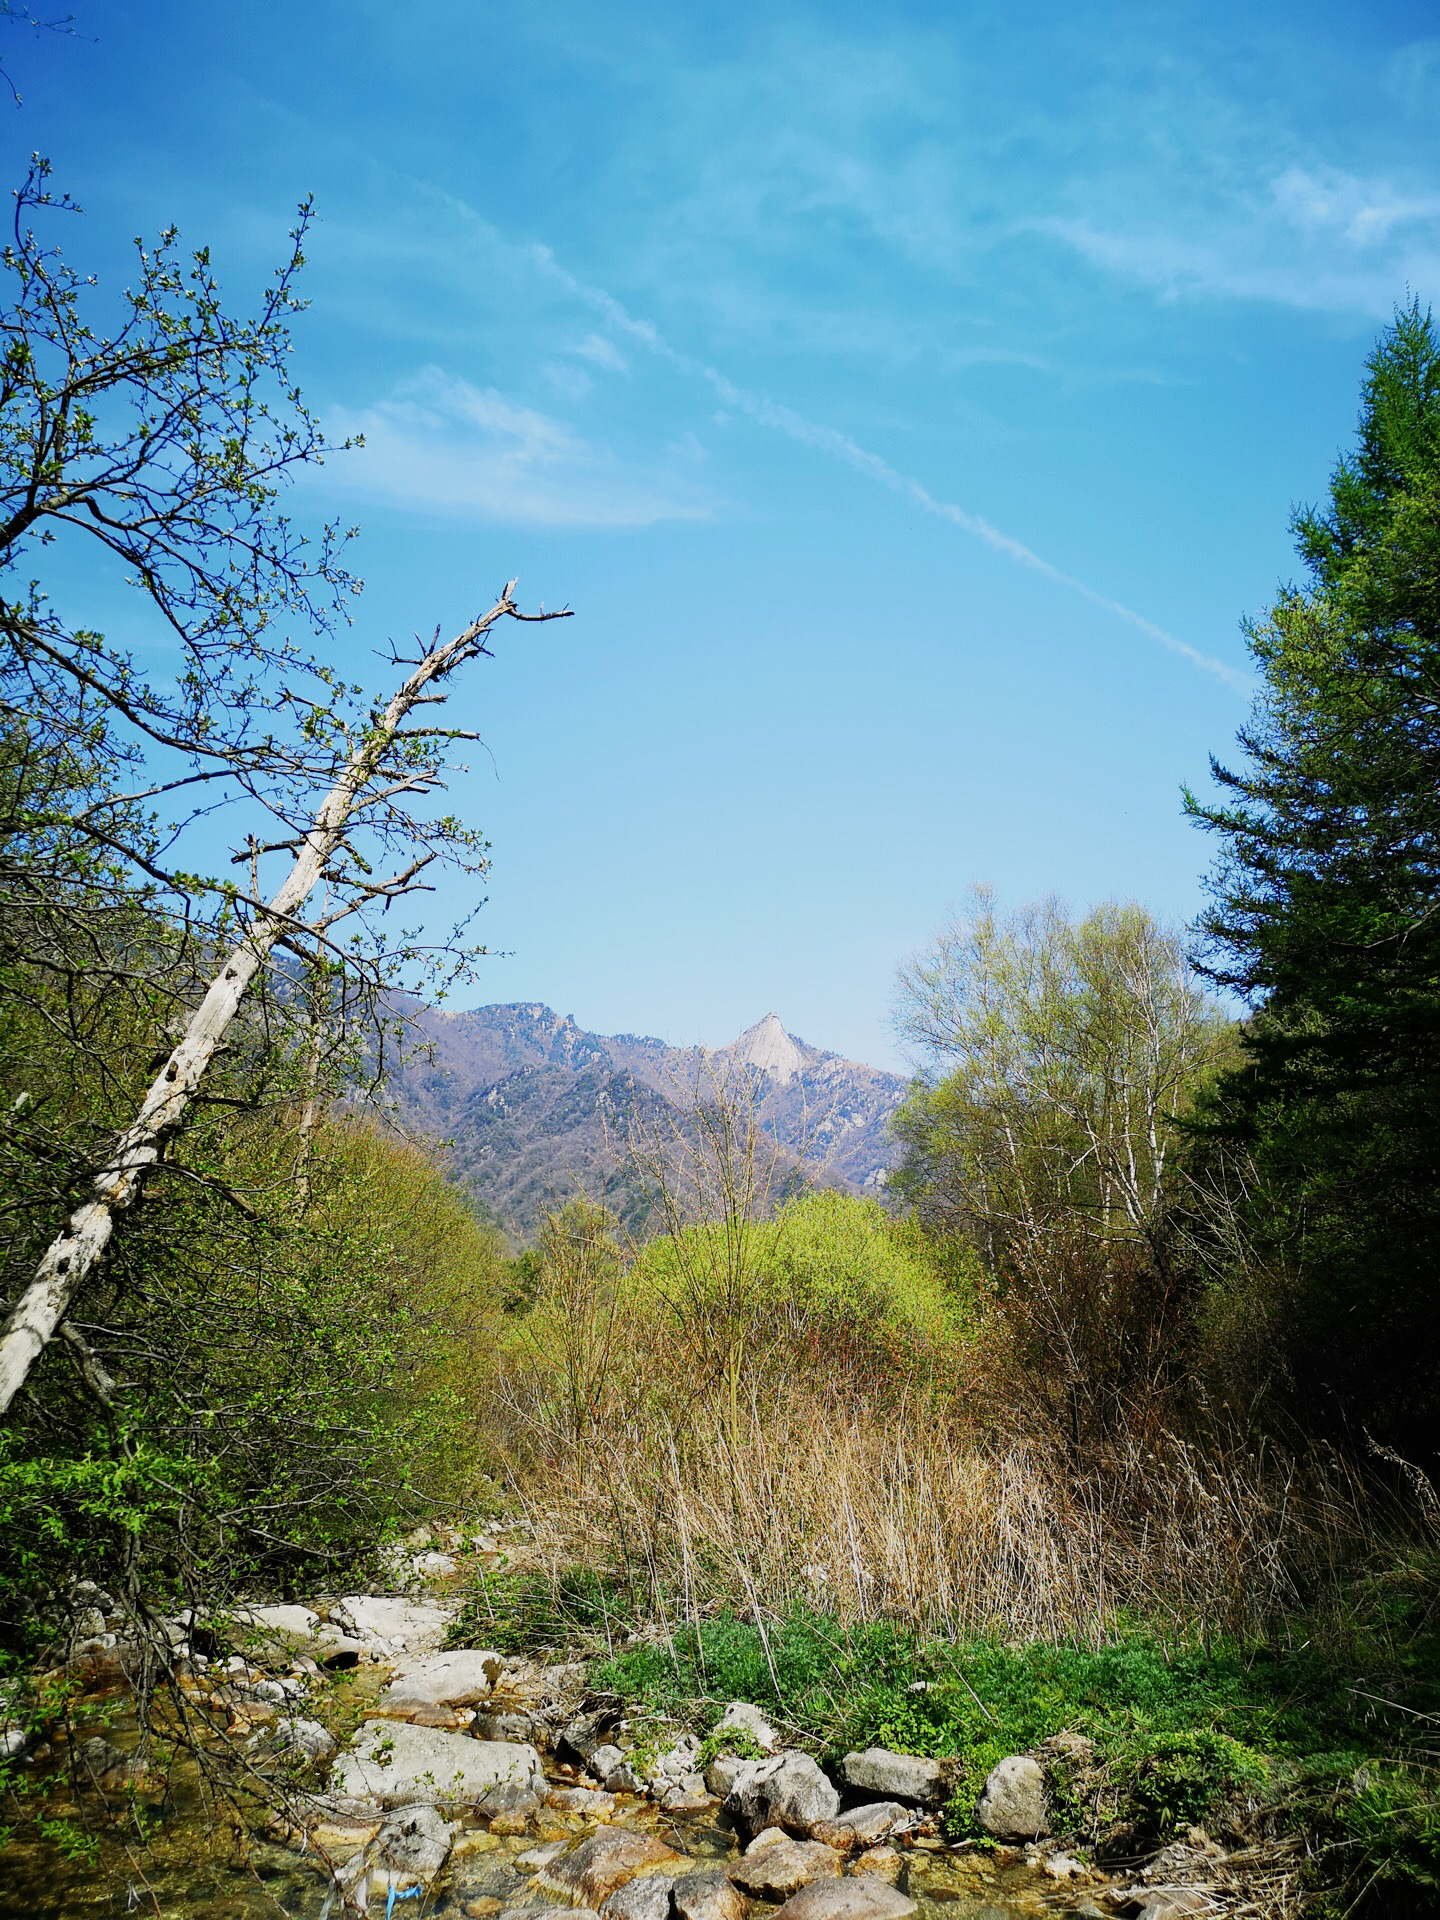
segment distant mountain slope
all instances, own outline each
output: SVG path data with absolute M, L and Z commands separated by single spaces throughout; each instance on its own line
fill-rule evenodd
M 596 1036 L 542 1005 L 521 1002 L 456 1013 L 428 1010 L 420 1018 L 434 1057 L 412 1062 L 391 1083 L 399 1117 L 414 1130 L 453 1142 L 450 1161 L 457 1176 L 516 1245 L 532 1238 L 545 1212 L 578 1192 L 606 1193 L 624 1214 L 623 1145 L 629 1121 L 684 1111 L 709 1058 L 722 1070 L 733 1061 L 753 1070 L 760 1084 L 759 1118 L 786 1149 L 803 1156 L 810 1177 L 857 1192 L 880 1192 L 894 1157 L 888 1121 L 905 1093 L 907 1080 L 814 1048 L 788 1034 L 773 1012 L 713 1056 L 635 1035 Z

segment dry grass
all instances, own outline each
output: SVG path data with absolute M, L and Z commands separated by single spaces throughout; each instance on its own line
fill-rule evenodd
M 533 1375 L 510 1377 L 502 1393 L 511 1481 L 528 1506 L 538 1551 L 558 1570 L 583 1565 L 638 1579 L 657 1618 L 693 1617 L 719 1606 L 774 1614 L 805 1601 L 848 1621 L 883 1617 L 947 1635 L 1099 1643 L 1128 1615 L 1180 1636 L 1249 1638 L 1322 1592 L 1372 1544 L 1364 1492 L 1337 1457 L 1312 1452 L 1303 1464 L 1268 1446 L 1193 1445 L 1152 1423 L 1077 1452 L 1032 1424 L 969 1415 L 964 1398 L 921 1389 L 885 1403 L 860 1397 L 842 1378 L 754 1381 L 738 1421 L 724 1395 L 685 1399 L 652 1389 L 599 1412 L 584 1432 L 550 1420 Z

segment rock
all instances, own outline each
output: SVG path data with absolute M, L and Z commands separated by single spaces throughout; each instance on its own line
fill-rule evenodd
M 858 1846 L 857 1834 L 853 1827 L 829 1821 L 817 1821 L 810 1827 L 810 1838 L 821 1842 L 840 1853 L 848 1854 Z
M 726 1799 L 726 1808 L 743 1820 L 752 1833 L 766 1826 L 781 1825 L 803 1836 L 817 1821 L 833 1821 L 839 1810 L 839 1794 L 811 1757 L 797 1751 L 787 1751 L 766 1760 L 748 1763 L 737 1777 Z
M 858 1844 L 868 1846 L 891 1834 L 914 1818 L 910 1809 L 893 1800 L 863 1804 L 839 1815 L 837 1825 L 851 1830 Z
M 321 1623 L 319 1616 L 311 1609 L 300 1604 L 238 1608 L 232 1618 L 238 1626 L 256 1628 L 268 1636 L 288 1638 L 300 1644 L 312 1640 Z
M 458 1563 L 452 1554 L 433 1550 L 418 1554 L 410 1561 L 413 1572 L 423 1578 L 437 1578 L 454 1574 L 458 1569 Z
M 331 1776 L 332 1790 L 342 1794 L 371 1797 L 388 1808 L 422 1800 L 504 1808 L 523 1794 L 541 1794 L 546 1786 L 539 1756 L 532 1746 L 480 1741 L 449 1732 L 381 1719 L 366 1723 L 337 1760 Z
M 589 1771 L 603 1783 L 611 1772 L 625 1762 L 625 1756 L 622 1750 L 617 1746 L 607 1743 L 593 1750 L 587 1763 Z
M 477 1714 L 472 1726 L 473 1737 L 488 1740 L 531 1743 L 542 1746 L 541 1730 L 533 1716 L 522 1712 L 505 1712 L 503 1713 Z
M 1043 1771 L 1038 1762 L 1026 1755 L 1012 1755 L 1002 1760 L 990 1774 L 976 1808 L 976 1820 L 993 1837 L 1006 1841 L 1019 1841 L 1037 1838 L 1049 1831 Z
M 716 1797 L 702 1791 L 693 1791 L 682 1783 L 662 1793 L 659 1802 L 663 1810 L 672 1814 L 695 1814 L 706 1810 L 716 1805 Z
M 498 1653 L 476 1650 L 459 1650 L 428 1655 L 402 1664 L 377 1703 L 377 1710 L 386 1716 L 431 1726 L 454 1726 L 461 1723 L 461 1712 L 488 1696 L 503 1665 Z
M 314 1642 L 312 1651 L 322 1667 L 331 1671 L 341 1671 L 353 1669 L 373 1651 L 369 1643 L 340 1633 L 337 1629 L 322 1627 Z
M 746 1908 L 744 1898 L 726 1873 L 717 1868 L 688 1874 L 676 1879 L 671 1890 L 672 1909 L 676 1920 L 744 1920 Z
M 1136 1920 L 1182 1920 L 1183 1916 L 1201 1915 L 1216 1912 L 1214 1904 L 1205 1892 L 1197 1888 L 1163 1888 L 1147 1892 L 1136 1916 Z
M 518 1868 L 534 1872 L 545 1868 L 564 1855 L 570 1844 L 569 1839 L 561 1839 L 537 1847 L 522 1853 L 516 1857 L 515 1864 Z
M 123 1788 L 129 1781 L 132 1771 L 132 1757 L 113 1743 L 99 1735 L 85 1741 L 77 1751 L 78 1770 L 83 1780 L 103 1791 Z
M 707 1789 L 723 1800 L 728 1796 L 737 1781 L 754 1763 L 735 1756 L 719 1756 L 710 1762 L 704 1777 Z
M 731 1701 L 713 1730 L 717 1735 L 731 1729 L 747 1733 L 764 1754 L 772 1753 L 779 1745 L 779 1737 L 761 1710 L 746 1702 Z
M 1053 1879 L 1062 1880 L 1083 1876 L 1087 1870 L 1084 1864 L 1073 1856 L 1060 1851 L 1046 1858 L 1042 1863 L 1044 1872 Z
M 841 1764 L 842 1778 L 849 1787 L 928 1808 L 938 1807 L 943 1799 L 943 1769 L 939 1761 L 878 1748 L 846 1754 Z
M 367 1860 L 388 1870 L 392 1885 L 429 1884 L 439 1872 L 449 1855 L 455 1829 L 447 1823 L 431 1804 L 417 1803 L 400 1809 L 380 1827 L 367 1852 Z
M 669 1920 L 673 1879 L 657 1874 L 650 1874 L 631 1880 L 604 1900 L 600 1909 L 601 1920 Z
M 28 1743 L 29 1736 L 26 1730 L 20 1726 L 10 1725 L 0 1730 L 0 1761 L 12 1759 L 23 1753 Z
M 438 1649 L 452 1617 L 452 1609 L 391 1596 L 355 1596 L 346 1597 L 331 1608 L 332 1623 L 350 1637 L 383 1644 L 386 1650 L 416 1653 Z
M 694 1773 L 700 1743 L 688 1734 L 660 1756 L 658 1764 L 660 1774 L 666 1778 L 680 1780 Z
M 842 1856 L 827 1845 L 814 1841 L 799 1841 L 786 1836 L 766 1845 L 768 1834 L 762 1834 L 730 1869 L 731 1879 L 750 1895 L 772 1899 L 783 1899 L 816 1879 L 839 1876 Z
M 827 1920 L 900 1920 L 916 1911 L 916 1902 L 901 1894 L 878 1873 L 841 1879 L 816 1881 L 789 1898 L 777 1911 L 776 1920 Z
M 546 1794 L 545 1803 L 548 1807 L 561 1811 L 572 1812 L 603 1820 L 614 1810 L 615 1798 L 612 1794 L 583 1787 L 553 1789 Z
M 893 1886 L 899 1881 L 903 1867 L 903 1856 L 896 1848 L 887 1846 L 874 1848 L 860 1855 L 853 1870 L 856 1874 L 875 1874 Z
M 276 1750 L 283 1753 L 291 1753 L 311 1762 L 327 1759 L 336 1749 L 336 1741 L 327 1729 L 317 1721 L 296 1717 L 283 1717 L 276 1721 L 272 1737 Z
M 531 1815 L 538 1811 L 543 1804 L 539 1793 L 530 1793 L 519 1796 L 508 1806 L 492 1811 L 489 1818 L 489 1832 L 496 1835 L 521 1835 L 527 1831 Z
M 505 1908 L 500 1915 L 500 1920 L 598 1920 L 598 1915 L 593 1909 L 552 1906 L 545 1907 Z
M 617 1716 L 614 1710 L 601 1709 L 589 1713 L 578 1715 L 565 1725 L 557 1740 L 557 1752 L 562 1759 L 568 1758 L 587 1766 L 592 1756 L 605 1742 L 604 1736 L 615 1723 Z
M 611 1770 L 604 1780 L 605 1791 L 612 1794 L 624 1793 L 641 1794 L 646 1792 L 648 1783 L 630 1761 L 625 1760 Z
M 675 1866 L 683 1860 L 681 1853 L 648 1835 L 615 1826 L 601 1825 L 560 1862 L 537 1873 L 536 1884 L 552 1895 L 578 1906 L 598 1907 L 611 1893 L 641 1873 Z

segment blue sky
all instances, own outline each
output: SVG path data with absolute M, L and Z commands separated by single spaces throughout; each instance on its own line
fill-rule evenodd
M 882 1064 L 898 1061 L 889 1019 L 894 967 L 979 880 L 1013 904 L 1053 889 L 1077 907 L 1117 894 L 1184 921 L 1198 910 L 1207 848 L 1180 817 L 1179 788 L 1229 748 L 1249 695 L 1240 625 L 1292 571 L 1288 512 L 1317 493 L 1353 427 L 1364 354 L 1398 298 L 1440 294 L 1440 32 L 1431 6 L 761 5 L 326 3 L 211 7 L 74 0 L 75 36 L 9 33 L 7 63 L 25 104 L 0 115 L 12 179 L 37 147 L 87 212 L 65 245 L 109 280 L 124 279 L 127 238 L 171 222 L 209 247 L 237 306 L 280 256 L 295 202 L 313 192 L 319 212 L 295 363 L 307 396 L 335 432 L 364 431 L 366 451 L 333 460 L 292 504 L 359 520 L 366 593 L 342 649 L 362 674 L 387 636 L 457 624 L 514 573 L 523 597 L 576 608 L 574 621 L 507 632 L 464 696 L 487 745 L 456 795 L 495 846 L 483 930 L 495 950 L 472 1000 L 543 999 L 592 1028 L 719 1044 L 773 1006 L 802 1038 Z M 96 616 L 145 647 L 128 608 L 106 599 Z

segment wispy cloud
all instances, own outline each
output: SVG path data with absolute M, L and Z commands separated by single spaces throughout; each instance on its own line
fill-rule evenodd
M 335 436 L 364 435 L 364 448 L 326 470 L 327 482 L 405 508 L 510 525 L 620 530 L 668 521 L 708 519 L 717 503 L 686 474 L 627 464 L 606 448 L 593 445 L 564 421 L 430 366 L 369 408 L 333 410 L 326 424 Z

